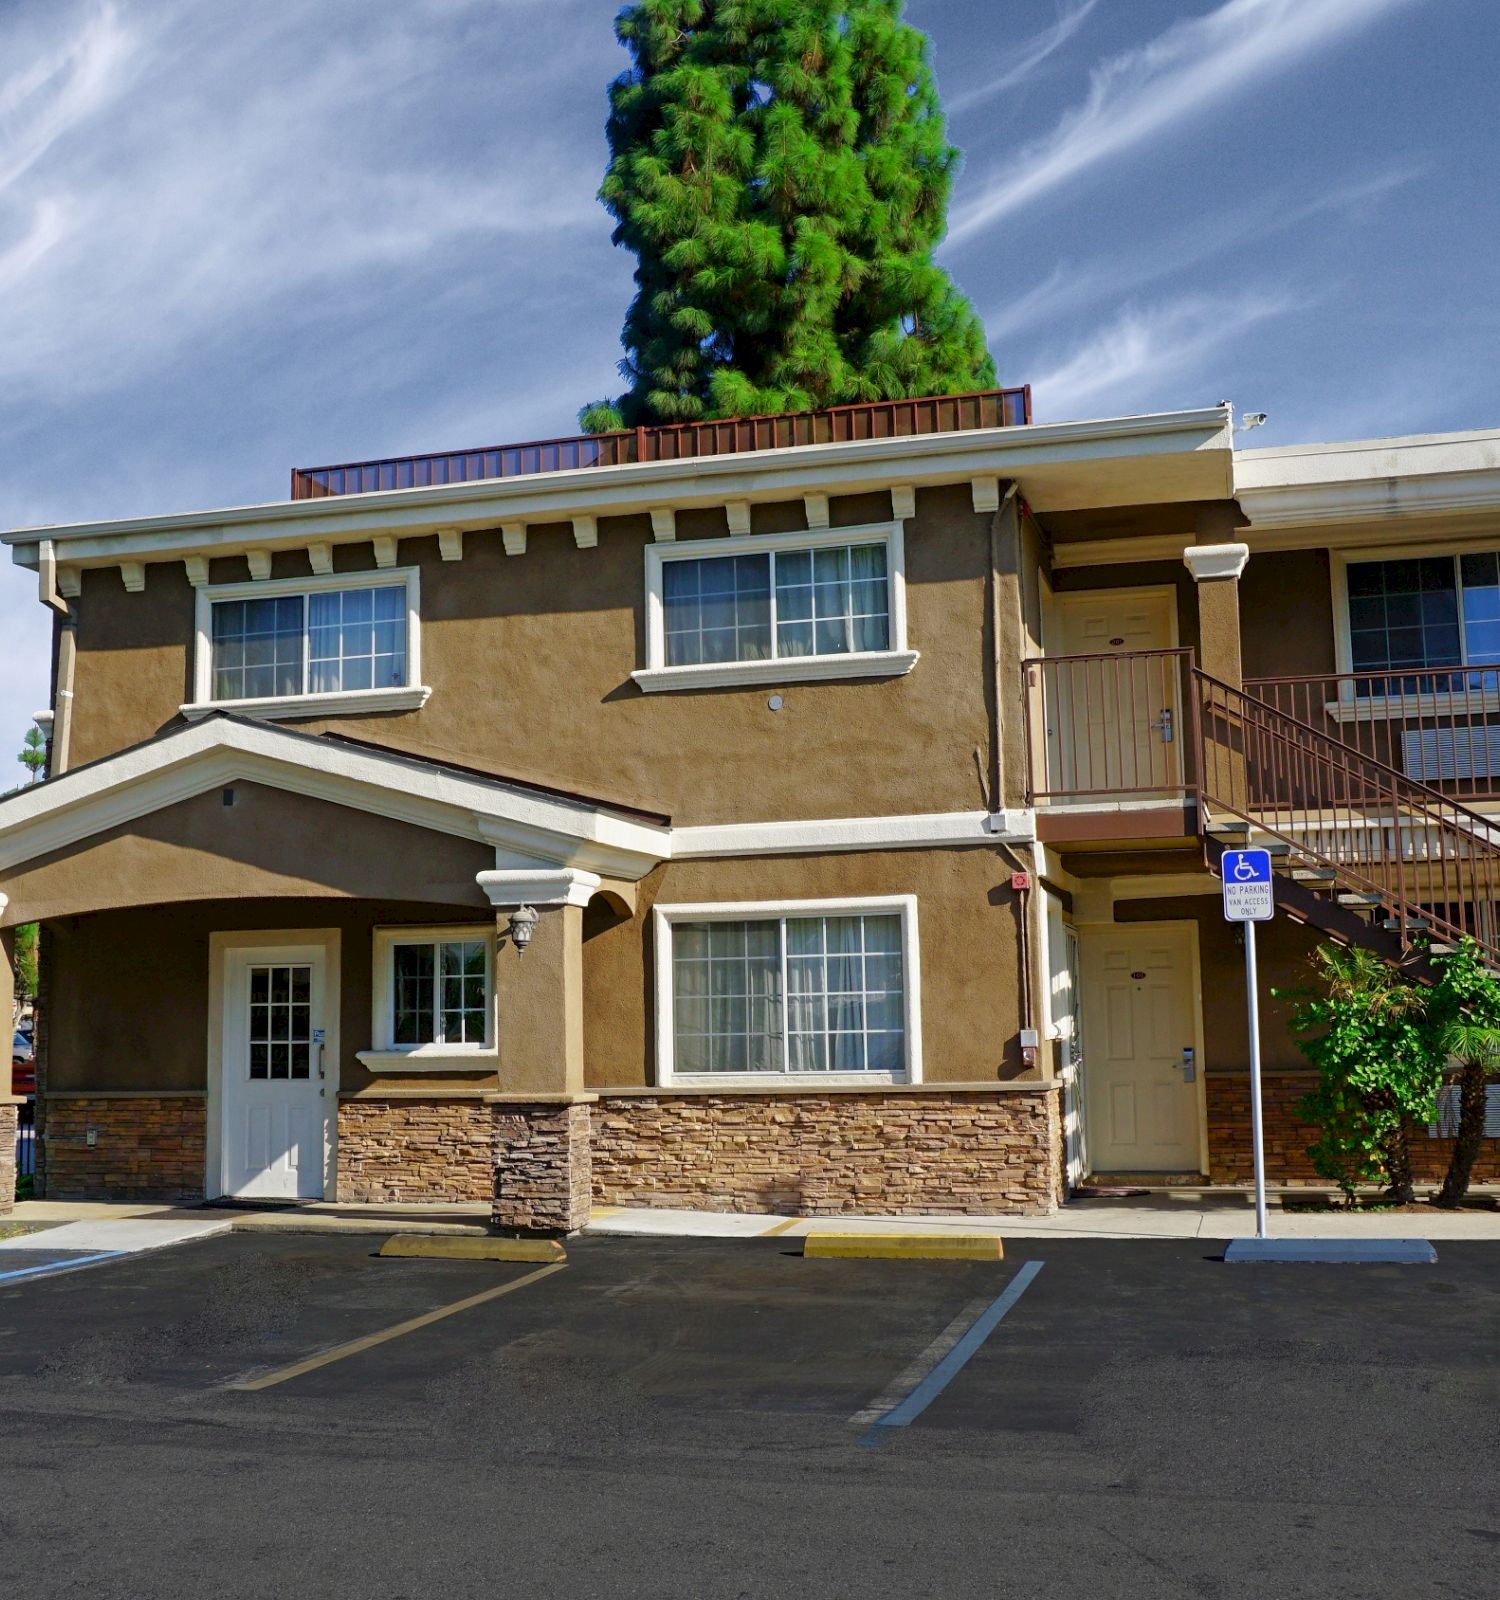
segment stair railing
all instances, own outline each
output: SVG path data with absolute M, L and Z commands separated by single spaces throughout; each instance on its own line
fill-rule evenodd
M 1393 923 L 1403 946 L 1423 927 L 1438 945 L 1473 936 L 1490 962 L 1500 965 L 1493 908 L 1500 899 L 1500 818 L 1494 821 L 1280 709 L 1195 668 L 1200 826 L 1208 834 L 1216 820 L 1233 819 L 1290 846 L 1290 865 L 1331 872 L 1331 892 L 1375 897 Z

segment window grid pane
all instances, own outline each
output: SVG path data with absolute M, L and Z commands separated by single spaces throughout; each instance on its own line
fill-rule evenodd
M 311 1050 L 311 968 L 303 965 L 269 965 L 249 967 L 248 1076 L 255 1080 L 307 1080 L 310 1076 Z
M 666 666 L 887 650 L 891 643 L 888 547 L 884 541 L 753 555 L 667 560 L 662 568 Z
M 407 620 L 405 584 L 214 602 L 211 609 L 210 675 L 213 699 L 279 698 L 307 692 L 338 692 L 359 689 L 404 687 L 407 680 Z
M 904 966 L 900 915 L 878 914 L 676 924 L 673 933 L 675 1071 L 681 1074 L 725 1072 L 776 1073 L 901 1073 L 906 1066 Z
M 1351 563 L 1347 571 L 1352 665 L 1355 671 L 1396 672 L 1461 665 L 1464 659 L 1459 616 L 1458 565 L 1451 556 Z M 1376 685 L 1374 692 L 1389 692 L 1396 687 Z
M 442 1002 L 437 1042 L 483 1044 L 486 1039 L 486 947 L 483 941 L 452 941 L 441 944 Z

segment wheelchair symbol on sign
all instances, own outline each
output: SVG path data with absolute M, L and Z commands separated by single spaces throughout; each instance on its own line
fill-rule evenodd
M 1236 860 L 1233 870 L 1234 876 L 1238 881 L 1249 881 L 1255 879 L 1257 875 L 1254 865 L 1243 856 Z

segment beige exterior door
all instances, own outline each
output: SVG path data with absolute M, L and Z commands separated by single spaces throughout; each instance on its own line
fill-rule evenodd
M 1094 1172 L 1195 1172 L 1201 1170 L 1201 1076 L 1196 924 L 1127 925 L 1083 929 L 1081 937 L 1084 1110 L 1089 1165 Z
M 1079 659 L 1058 663 L 1050 669 L 1053 704 L 1048 710 L 1049 756 L 1053 791 L 1065 794 L 1164 793 L 1182 783 L 1180 668 L 1176 658 L 1149 655 L 1176 646 L 1175 593 L 1164 589 L 1136 589 L 1057 595 L 1053 609 L 1058 638 L 1050 654 Z

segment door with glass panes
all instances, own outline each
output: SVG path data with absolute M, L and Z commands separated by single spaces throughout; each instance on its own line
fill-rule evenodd
M 234 950 L 227 957 L 224 991 L 222 1189 L 227 1196 L 272 1199 L 323 1198 L 326 1160 L 326 1083 L 323 1063 L 325 960 L 322 946 Z

